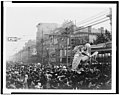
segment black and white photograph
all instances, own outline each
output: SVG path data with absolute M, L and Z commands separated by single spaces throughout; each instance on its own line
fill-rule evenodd
M 3 51 L 3 93 L 15 93 L 19 92 L 22 93 L 26 92 L 33 93 L 37 92 L 38 93 L 116 93 L 117 85 L 116 77 L 117 71 L 116 57 L 116 53 L 117 45 L 116 47 L 117 23 L 117 2 L 109 3 L 75 3 L 71 3 L 67 2 L 63 3 L 51 3 L 53 2 L 47 3 L 24 3 L 24 0 L 22 3 L 15 1 L 11 2 L 4 1 L 3 4 L 4 7 L 3 12 L 4 16 L 3 17 Z

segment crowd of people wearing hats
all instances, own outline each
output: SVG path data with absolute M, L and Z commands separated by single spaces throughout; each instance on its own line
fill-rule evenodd
M 111 64 L 109 63 L 96 63 L 89 65 L 85 64 L 83 67 L 83 65 L 79 65 L 79 72 L 72 70 L 71 67 L 63 66 L 46 66 L 39 64 L 41 63 L 35 64 L 28 64 L 27 65 L 23 64 L 18 64 L 7 66 L 6 75 L 6 88 L 11 89 L 111 89 Z

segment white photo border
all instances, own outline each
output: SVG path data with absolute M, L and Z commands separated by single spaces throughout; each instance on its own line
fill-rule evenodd
M 118 22 L 117 24 L 118 20 L 117 22 L 118 19 L 117 14 L 118 16 L 117 5 L 118 3 L 115 2 L 111 3 L 108 2 L 106 5 L 106 3 L 102 1 L 104 4 L 101 3 L 96 1 L 96 3 L 92 3 L 91 1 L 91 4 L 89 0 L 89 2 L 87 2 L 81 3 L 80 0 L 77 4 L 73 4 L 77 2 L 70 3 L 69 6 L 79 7 L 79 5 L 85 7 L 86 3 L 87 3 L 87 8 L 88 6 L 88 5 L 94 7 L 103 7 L 101 6 L 111 7 L 112 9 L 112 23 L 115 23 L 112 26 L 112 31 L 116 31 L 117 32 L 112 32 L 112 63 L 115 63 L 116 62 L 116 64 L 112 65 L 112 89 L 110 90 L 55 90 L 57 89 L 53 90 L 39 89 L 40 90 L 36 89 L 7 89 L 6 86 L 6 64 L 5 66 L 6 62 L 6 48 L 5 50 L 6 44 L 6 35 L 5 37 L 6 33 L 6 7 L 31 7 L 29 6 L 33 7 L 37 7 L 41 4 L 41 7 L 50 6 L 58 7 L 59 6 L 64 6 L 64 8 L 67 4 L 68 3 L 63 4 L 61 4 L 57 3 L 57 0 L 56 3 L 56 4 L 49 3 L 29 3 L 29 0 L 28 3 L 19 3 L 15 4 L 17 3 L 7 2 L 3 2 L 3 7 L 4 5 L 3 12 L 3 16 L 4 14 L 3 21 L 3 27 L 4 25 L 3 30 L 4 30 L 3 33 L 4 34 L 3 37 L 3 45 L 2 49 L 4 46 L 3 52 L 4 56 L 3 57 L 3 63 L 1 64 L 5 64 L 0 66 L 3 66 L 3 79 L 2 77 L 3 83 L 3 93 L 19 93 L 17 92 L 22 93 L 50 93 L 50 94 L 53 93 L 82 93 L 82 94 L 87 93 L 102 93 L 100 94 L 105 93 L 116 93 L 116 90 L 118 90 L 116 85 L 120 85 L 117 83 L 119 83 L 117 79 L 116 79 L 118 75 L 117 74 L 119 70 L 118 71 L 115 69 L 119 68 L 117 64 L 119 63 L 117 62 L 116 57 L 116 53 L 117 47 L 115 43 L 117 43 L 116 40 L 117 37 L 116 37 L 118 30 L 117 31 L 118 24 L 117 26 Z M 64 3 L 64 1 L 62 2 Z M 69 4 L 69 1 L 68 2 Z

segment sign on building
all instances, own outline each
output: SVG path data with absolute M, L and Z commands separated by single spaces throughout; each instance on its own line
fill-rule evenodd
M 16 42 L 22 38 L 14 37 L 7 37 L 7 41 L 12 42 Z

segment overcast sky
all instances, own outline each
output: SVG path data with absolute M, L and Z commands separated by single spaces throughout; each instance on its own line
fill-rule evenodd
M 65 21 L 63 20 L 73 20 L 75 22 L 76 20 L 76 25 L 79 26 L 82 20 L 86 19 L 92 16 L 94 16 L 102 12 L 103 13 L 109 13 L 109 7 L 83 7 L 85 8 L 77 7 L 7 7 L 6 9 L 6 13 L 5 17 L 6 21 L 6 37 L 13 36 L 21 37 L 22 39 L 20 41 L 16 42 L 6 42 L 6 49 L 7 57 L 11 55 L 20 50 L 23 46 L 25 42 L 26 41 L 30 39 L 34 39 L 36 38 L 36 34 L 37 30 L 36 25 L 39 23 L 56 23 L 61 24 Z M 93 27 L 97 28 L 100 27 L 104 27 L 109 30 L 110 28 L 109 21 L 106 22 Z

